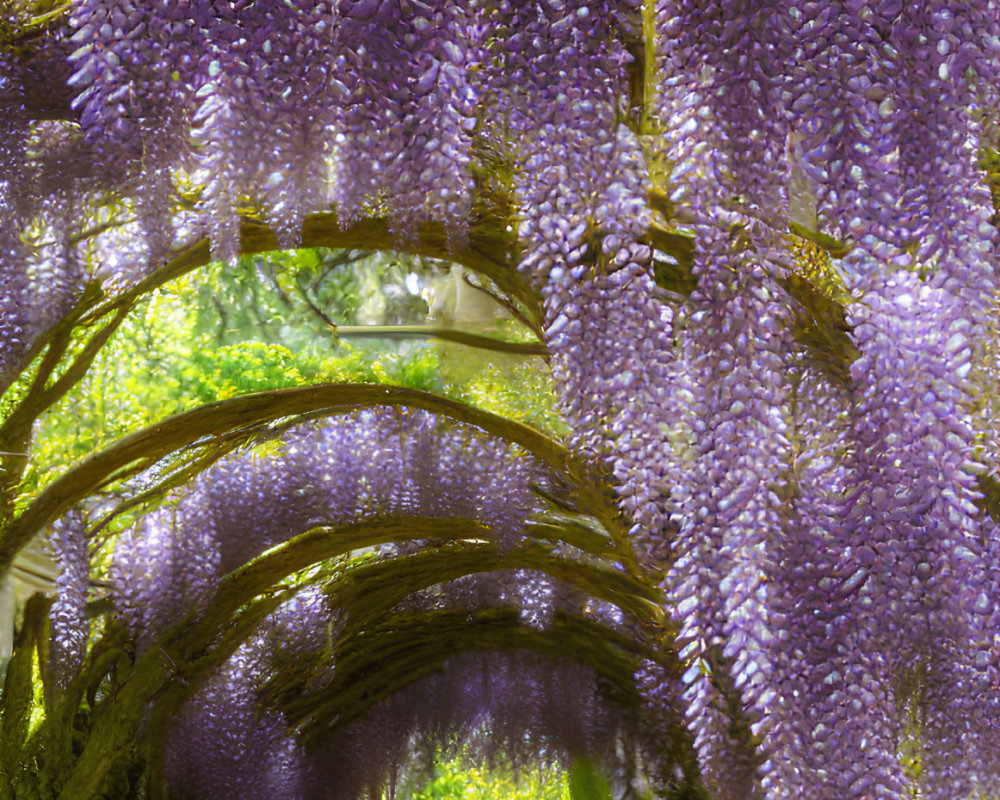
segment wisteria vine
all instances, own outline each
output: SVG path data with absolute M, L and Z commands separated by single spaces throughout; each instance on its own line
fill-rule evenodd
M 267 222 L 284 248 L 295 248 L 308 215 L 334 209 L 341 227 L 383 217 L 400 247 L 416 247 L 436 224 L 454 250 L 481 224 L 508 234 L 510 273 L 534 296 L 573 449 L 610 483 L 644 579 L 662 599 L 660 629 L 637 632 L 618 619 L 606 628 L 663 647 L 634 664 L 635 719 L 684 725 L 697 753 L 701 781 L 714 798 L 959 798 L 995 796 L 1000 654 L 1000 545 L 986 492 L 997 471 L 995 214 L 980 165 L 994 151 L 1000 62 L 1000 7 L 995 0 L 898 2 L 584 0 L 204 0 L 146 5 L 126 0 L 74 0 L 63 21 L 0 55 L 0 389 L 7 391 L 90 286 L 120 293 L 162 265 L 180 244 L 207 235 L 216 259 L 236 258 L 247 220 Z M 304 530 L 382 516 L 467 517 L 488 526 L 505 553 L 524 545 L 524 521 L 544 508 L 531 485 L 546 478 L 528 459 L 474 431 L 445 426 L 431 414 L 362 412 L 334 422 L 291 430 L 267 456 L 235 455 L 209 469 L 118 538 L 109 572 L 116 611 L 140 655 L 179 617 L 206 606 L 226 575 Z M 590 667 L 516 653 L 463 655 L 441 667 L 466 698 L 453 717 L 414 698 L 443 691 L 439 674 L 369 709 L 318 751 L 306 752 L 274 706 L 256 713 L 271 667 L 267 630 L 304 625 L 304 652 L 323 650 L 321 627 L 347 624 L 325 598 L 302 595 L 277 610 L 181 710 L 163 763 L 169 785 L 212 739 L 226 740 L 249 766 L 245 795 L 360 797 L 409 758 L 413 732 L 478 725 L 489 711 L 509 752 L 525 745 L 513 731 L 532 727 L 531 747 L 597 751 L 596 739 L 624 737 L 624 706 L 613 709 Z M 64 689 L 85 662 L 88 509 L 79 508 L 51 532 L 63 570 L 52 614 L 57 681 Z M 448 602 L 418 592 L 404 612 L 515 605 L 523 626 L 543 635 L 571 605 L 550 580 L 528 570 L 493 580 L 468 576 L 447 586 Z M 569 706 L 595 698 L 599 719 L 551 719 L 548 707 L 523 705 L 514 684 L 538 699 L 556 685 Z M 823 369 L 801 319 L 843 342 L 839 373 Z M 644 750 L 657 798 L 673 790 L 672 759 Z M 369 753 L 380 737 L 393 744 L 387 762 L 355 775 L 349 753 Z M 192 797 L 214 796 L 217 766 L 210 758 L 191 780 Z M 319 756 L 336 750 L 344 785 L 328 787 Z M 103 229 L 115 201 L 135 216 L 131 227 Z M 687 283 L 663 281 L 665 266 L 684 272 Z M 820 307 L 840 310 L 834 325 L 814 313 Z

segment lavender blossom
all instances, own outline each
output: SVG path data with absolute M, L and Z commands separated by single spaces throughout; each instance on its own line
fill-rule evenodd
M 852 375 L 864 391 L 859 400 L 856 435 L 859 465 L 857 504 L 844 534 L 857 557 L 874 560 L 870 565 L 860 564 L 852 582 L 877 598 L 881 614 L 872 631 L 892 670 L 901 674 L 921 660 L 940 665 L 946 659 L 954 669 L 952 681 L 929 678 L 925 697 L 928 735 L 935 730 L 941 741 L 940 766 L 923 774 L 927 796 L 954 797 L 962 768 L 964 735 L 951 724 L 943 708 L 962 704 L 959 696 L 948 693 L 978 683 L 983 686 L 988 658 L 986 632 L 986 567 L 976 535 L 978 510 L 973 502 L 978 496 L 971 468 L 973 438 L 971 386 L 968 382 L 971 354 L 968 337 L 971 310 L 945 290 L 920 284 L 910 273 L 900 273 L 865 294 L 867 308 L 858 310 L 855 330 L 863 356 L 852 366 Z
M 415 4 L 406 12 L 391 2 L 381 3 L 377 12 L 363 13 L 360 8 L 371 4 L 359 3 L 344 15 L 343 25 L 337 30 L 338 66 L 337 82 L 342 94 L 336 146 L 337 181 L 334 195 L 343 223 L 355 220 L 366 204 L 388 190 L 387 202 L 394 230 L 400 241 L 416 241 L 421 223 L 434 217 L 444 220 L 454 235 L 462 236 L 471 205 L 472 180 L 469 174 L 471 133 L 476 124 L 477 84 L 469 69 L 483 58 L 480 41 L 484 33 L 475 10 L 441 1 Z
M 164 755 L 164 778 L 171 793 L 190 798 L 211 798 L 235 793 L 244 798 L 292 800 L 317 794 L 306 794 L 311 784 L 304 751 L 291 735 L 278 712 L 264 708 L 257 702 L 256 693 L 267 669 L 266 654 L 260 646 L 252 643 L 241 648 L 233 657 L 180 711 L 171 726 Z
M 210 595 L 220 578 L 268 549 L 316 526 L 346 524 L 367 518 L 420 515 L 478 519 L 491 525 L 498 542 L 509 548 L 521 538 L 524 519 L 539 507 L 531 492 L 530 482 L 544 479 L 544 470 L 528 457 L 510 452 L 510 447 L 466 426 L 447 426 L 430 413 L 372 409 L 333 419 L 322 425 L 308 425 L 289 430 L 279 451 L 263 458 L 251 452 L 225 459 L 209 470 L 163 509 L 146 514 L 141 522 L 118 541 L 112 573 L 120 612 L 142 648 L 168 625 L 202 604 Z
M 110 573 L 118 614 L 125 621 L 140 651 L 146 649 L 157 634 L 181 619 L 190 611 L 207 600 L 218 579 L 219 545 L 211 528 L 205 525 L 205 512 L 197 507 L 190 529 L 185 524 L 183 504 L 180 508 L 167 508 L 146 514 L 136 526 L 124 534 L 117 543 Z
M 49 667 L 57 686 L 63 689 L 81 668 L 86 653 L 90 627 L 86 612 L 90 583 L 90 563 L 85 516 L 79 512 L 72 512 L 56 523 L 51 534 L 52 544 L 60 570 L 56 582 L 57 596 L 51 608 L 52 638 L 50 661 Z

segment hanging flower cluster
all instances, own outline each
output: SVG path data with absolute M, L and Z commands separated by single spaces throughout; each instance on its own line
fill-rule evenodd
M 530 483 L 544 480 L 545 471 L 531 459 L 469 426 L 449 426 L 427 412 L 370 411 L 333 419 L 324 425 L 295 428 L 285 435 L 280 451 L 263 457 L 251 453 L 226 459 L 202 474 L 174 504 L 149 514 L 118 540 L 112 573 L 118 607 L 140 647 L 185 613 L 199 606 L 216 587 L 220 578 L 270 548 L 314 527 L 343 525 L 360 519 L 409 515 L 476 519 L 488 524 L 500 547 L 510 548 L 520 539 L 525 518 L 540 508 Z
M 269 680 L 291 662 L 320 664 L 298 704 L 310 708 L 325 686 L 338 680 L 338 669 L 355 669 L 350 649 L 357 639 L 339 633 L 354 624 L 350 612 L 314 586 L 304 588 L 267 618 L 182 707 L 167 732 L 163 767 L 168 789 L 188 797 L 204 798 L 238 787 L 245 797 L 358 797 L 399 781 L 399 767 L 423 768 L 415 742 L 448 747 L 486 724 L 490 731 L 477 738 L 484 759 L 511 758 L 519 767 L 541 752 L 565 765 L 585 753 L 613 759 L 617 738 L 636 727 L 635 714 L 608 694 L 591 667 L 531 652 L 450 651 L 440 670 L 405 686 L 305 749 L 279 706 L 266 701 Z M 526 518 L 540 507 L 530 485 L 546 481 L 546 471 L 511 447 L 469 426 L 451 425 L 427 412 L 366 411 L 286 431 L 279 451 L 262 458 L 253 452 L 228 458 L 202 474 L 177 500 L 150 514 L 117 541 L 111 573 L 115 604 L 141 657 L 167 628 L 205 605 L 225 574 L 306 530 L 370 519 L 398 520 L 404 534 L 407 517 L 460 518 L 485 522 L 501 553 L 521 542 Z M 511 609 L 509 626 L 527 613 L 536 629 L 550 626 L 553 614 L 529 570 L 469 574 L 405 597 L 394 613 L 454 612 L 463 623 L 482 612 Z M 63 583 L 78 578 L 54 614 L 58 641 L 64 649 L 81 635 L 62 610 L 88 578 L 67 570 Z M 379 546 L 377 558 L 405 557 L 435 543 L 414 541 Z M 549 585 L 548 603 L 574 605 Z
M 707 303 L 692 315 L 695 380 L 710 401 L 690 422 L 701 458 L 677 511 L 682 523 L 673 573 L 689 687 L 686 699 L 706 776 L 721 797 L 745 797 L 754 784 L 771 797 L 897 797 L 910 781 L 899 760 L 897 743 L 914 717 L 924 741 L 935 741 L 917 780 L 929 797 L 965 797 L 985 780 L 971 727 L 946 722 L 960 716 L 972 686 L 986 687 L 990 647 L 983 616 L 994 607 L 980 535 L 973 462 L 975 400 L 969 333 L 993 293 L 989 212 L 975 167 L 972 69 L 984 84 L 994 81 L 996 8 L 958 10 L 936 3 L 864 5 L 805 3 L 721 4 L 710 11 L 687 3 L 661 2 L 656 12 L 663 43 L 661 113 L 675 165 L 676 200 L 687 203 L 697 243 L 695 271 L 704 270 L 693 298 Z M 860 245 L 844 263 L 844 278 L 857 292 L 847 314 L 859 352 L 847 394 L 822 389 L 788 338 L 790 302 L 782 284 L 791 267 L 777 235 L 791 212 Z M 793 384 L 797 401 L 831 426 L 788 441 L 799 412 L 788 405 Z M 734 697 L 759 746 L 731 736 Z M 799 173 L 795 209 L 789 209 L 784 153 Z M 815 402 L 840 402 L 840 415 L 817 411 Z M 742 303 L 721 290 L 742 283 Z M 898 268 L 919 266 L 927 278 Z

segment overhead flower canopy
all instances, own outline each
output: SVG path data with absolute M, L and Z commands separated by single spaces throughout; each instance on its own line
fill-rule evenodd
M 492 719 L 497 752 L 569 762 L 585 756 L 662 798 L 703 790 L 715 798 L 959 798 L 1000 795 L 1000 560 L 993 477 L 997 469 L 995 225 L 985 166 L 994 158 L 1000 63 L 998 3 L 616 0 L 170 0 L 75 0 L 67 5 L 10 3 L 0 67 L 0 389 L 5 390 L 0 558 L 5 566 L 35 534 L 50 529 L 64 569 L 52 613 L 51 721 L 129 668 L 116 716 L 96 717 L 85 749 L 66 757 L 51 797 L 100 797 L 111 769 L 99 753 L 143 730 L 160 790 L 178 797 L 219 797 L 230 769 L 243 797 L 360 797 L 393 781 L 414 736 L 439 741 Z M 393 248 L 449 258 L 484 276 L 543 338 L 571 433 L 563 446 L 525 427 L 416 393 L 333 386 L 232 399 L 127 437 L 26 500 L 18 494 L 33 423 L 81 375 L 139 296 L 214 258 L 316 245 Z M 92 559 L 115 513 L 92 500 L 115 481 L 152 509 Z M 88 639 L 87 583 L 100 574 L 111 591 L 103 650 Z M 27 722 L 6 705 L 0 747 L 10 748 Z M 3 778 L 13 795 L 28 784 L 23 753 Z M 16 657 L 8 671 L 9 696 L 33 671 Z M 129 667 L 106 663 L 114 648 L 129 652 Z

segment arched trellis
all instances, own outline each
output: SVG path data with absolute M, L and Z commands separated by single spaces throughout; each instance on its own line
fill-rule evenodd
M 2 743 L 9 791 L 13 797 L 46 774 L 55 782 L 61 798 L 96 797 L 112 769 L 139 748 L 159 743 L 174 713 L 282 602 L 304 587 L 285 582 L 295 573 L 341 555 L 380 545 L 430 540 L 449 544 L 346 572 L 334 590 L 350 608 L 348 597 L 365 597 L 362 610 L 377 616 L 412 591 L 431 584 L 491 569 L 532 569 L 582 593 L 616 605 L 635 621 L 638 638 L 605 626 L 593 619 L 560 615 L 546 631 L 527 628 L 515 616 L 486 609 L 471 621 L 466 611 L 407 617 L 401 626 L 386 622 L 346 642 L 342 678 L 334 668 L 334 679 L 318 695 L 296 700 L 296 682 L 308 683 L 315 675 L 284 675 L 276 686 L 284 686 L 282 705 L 294 723 L 306 723 L 307 736 L 316 739 L 333 722 L 347 724 L 379 700 L 440 666 L 443 661 L 464 649 L 532 649 L 558 658 L 567 656 L 600 673 L 616 690 L 620 702 L 629 696 L 637 658 L 659 660 L 676 676 L 678 669 L 675 655 L 644 638 L 660 621 L 659 598 L 646 585 L 608 563 L 608 549 L 555 524 L 534 526 L 530 544 L 503 554 L 483 541 L 492 536 L 489 529 L 473 520 L 403 517 L 307 530 L 224 577 L 206 605 L 168 628 L 140 656 L 129 650 L 127 633 L 112 623 L 91 651 L 79 674 L 63 690 L 48 686 L 45 719 L 31 727 L 23 693 L 29 692 L 36 649 L 44 671 L 47 649 L 46 604 L 39 599 L 30 604 L 16 655 L 9 667 L 3 703 Z M 70 752 L 74 719 L 85 696 L 92 707 L 93 721 L 83 750 L 75 759 Z M 566 556 L 566 546 L 577 553 L 582 545 L 589 551 L 587 559 Z M 32 769 L 39 758 L 49 767 L 43 774 Z
M 9 502 L 25 465 L 23 456 L 33 423 L 52 406 L 83 376 L 95 357 L 124 320 L 138 299 L 179 277 L 210 263 L 210 247 L 207 238 L 187 247 L 131 289 L 105 299 L 99 287 L 91 286 L 79 299 L 75 308 L 34 345 L 29 358 L 38 362 L 30 388 L 0 424 L 0 458 L 4 460 L 2 497 Z M 449 248 L 442 225 L 425 224 L 416 254 L 446 259 L 460 264 L 496 283 L 512 300 L 521 303 L 535 320 L 540 320 L 540 297 L 512 267 L 514 244 L 495 219 L 472 228 L 467 245 L 457 250 Z M 847 336 L 843 307 L 811 283 L 806 275 L 791 276 L 788 290 L 803 303 L 795 328 L 800 341 L 814 352 L 817 361 L 841 376 L 857 353 Z M 303 229 L 303 246 L 377 249 L 393 247 L 393 239 L 385 220 L 363 220 L 344 230 L 338 226 L 334 212 L 308 216 Z M 22 522 L 20 517 L 0 530 L 0 564 L 9 563 L 14 554 L 27 543 L 37 526 L 30 518 Z M 246 221 L 243 230 L 243 254 L 271 252 L 278 242 L 267 227 L 255 221 Z M 671 291 L 689 292 L 692 287 L 690 275 L 682 266 L 660 274 L 664 287 Z M 690 241 L 682 236 L 660 241 L 664 233 L 652 228 L 649 236 L 661 247 L 671 246 L 667 252 L 689 260 Z M 71 343 L 83 331 L 86 342 L 71 352 Z
M 637 576 L 641 570 L 600 465 L 580 460 L 561 445 L 526 426 L 432 395 L 391 386 L 331 385 L 264 393 L 225 400 L 169 419 L 131 435 L 88 458 L 46 487 L 34 500 L 10 518 L 3 532 L 2 558 L 9 564 L 23 545 L 82 499 L 160 464 L 167 466 L 159 482 L 96 523 L 99 528 L 130 507 L 156 498 L 193 477 L 232 450 L 277 435 L 300 420 L 349 411 L 360 406 L 389 405 L 425 409 L 476 426 L 528 449 L 559 473 L 561 486 L 555 499 L 571 511 L 594 517 L 604 528 L 603 534 L 571 520 L 532 523 L 528 534 L 563 541 L 609 563 L 625 565 L 630 591 L 611 588 L 620 581 L 618 569 L 597 569 L 553 558 L 543 550 L 506 555 L 483 553 L 470 544 L 463 551 L 468 573 L 480 571 L 488 564 L 548 572 L 595 597 L 618 597 L 628 609 L 659 615 L 657 602 Z M 130 752 L 136 730 L 154 697 L 153 742 L 187 692 L 239 646 L 290 592 L 267 586 L 264 597 L 241 596 L 244 607 L 227 624 L 208 616 L 175 643 L 172 639 L 130 664 L 128 640 L 118 630 L 96 644 L 81 674 L 63 691 L 50 688 L 45 720 L 32 730 L 24 708 L 17 708 L 39 673 L 32 668 L 32 652 L 43 666 L 49 655 L 44 606 L 36 601 L 27 610 L 25 624 L 9 674 L 8 706 L 3 709 L 8 786 L 15 795 L 41 779 L 54 781 L 43 790 L 74 798 L 94 795 L 120 763 L 108 762 L 108 752 Z M 209 262 L 208 243 L 202 242 L 184 251 L 133 289 L 105 300 L 95 286 L 83 295 L 76 309 L 34 348 L 37 364 L 32 390 L 3 422 L 4 441 L 21 442 L 34 421 L 72 386 L 140 297 L 168 281 Z M 621 687 L 631 683 L 637 657 L 655 652 L 645 645 L 584 621 L 582 626 L 561 624 L 553 642 L 515 625 L 488 626 L 489 637 L 473 625 L 463 647 L 527 648 L 550 653 L 568 648 L 591 653 L 591 661 L 618 652 L 616 679 Z M 331 215 L 318 215 L 324 235 L 305 243 L 348 246 L 391 241 L 384 223 L 360 223 L 361 231 L 343 235 Z M 77 760 L 66 737 L 74 729 L 75 709 L 89 697 L 95 715 L 104 700 L 103 721 L 89 731 L 89 743 Z M 451 252 L 450 258 L 478 271 L 501 286 L 505 274 L 515 282 L 517 274 L 504 263 L 502 271 L 473 249 L 467 258 Z M 275 246 L 267 230 L 250 221 L 244 245 L 249 253 Z M 215 625 L 231 632 L 211 649 L 191 631 L 210 636 Z M 425 254 L 444 256 L 443 235 L 431 231 Z M 24 767 L 43 750 L 47 767 L 36 774 Z M 691 754 L 680 726 L 674 730 L 690 772 Z M 83 348 L 73 348 L 75 335 L 97 328 Z M 508 288 L 521 303 L 534 296 L 515 284 Z M 13 487 L 18 476 L 15 461 L 4 477 Z M 500 252 L 487 236 L 483 251 Z M 109 699 L 99 697 L 109 684 L 116 687 Z M 668 648 L 658 658 L 674 659 Z M 350 696 L 331 699 L 335 706 Z
M 3 710 L 9 789 L 16 796 L 45 774 L 61 797 L 94 797 L 128 757 L 148 759 L 153 794 L 164 789 L 159 777 L 164 738 L 177 711 L 255 632 L 267 617 L 304 587 L 287 579 L 305 569 L 365 549 L 387 544 L 422 543 L 419 551 L 348 569 L 327 587 L 334 607 L 348 610 L 342 673 L 335 668 L 321 695 L 296 697 L 317 676 L 308 672 L 277 675 L 271 685 L 283 712 L 302 729 L 302 741 L 322 741 L 379 701 L 435 670 L 457 653 L 476 650 L 533 651 L 555 659 L 567 656 L 601 678 L 624 713 L 635 713 L 635 673 L 640 660 L 660 663 L 676 678 L 677 659 L 663 633 L 662 600 L 643 574 L 601 469 L 527 425 L 438 396 L 400 387 L 342 384 L 273 391 L 223 400 L 167 419 L 116 442 L 57 478 L 19 516 L 7 535 L 29 538 L 90 496 L 127 485 L 130 478 L 156 469 L 157 481 L 91 524 L 91 538 L 121 513 L 164 496 L 235 451 L 277 439 L 306 420 L 316 424 L 364 409 L 396 409 L 429 414 L 517 447 L 545 466 L 554 479 L 536 489 L 554 505 L 556 513 L 523 523 L 524 544 L 508 550 L 491 541 L 491 529 L 476 521 L 414 517 L 373 519 L 333 528 L 326 526 L 301 533 L 223 578 L 209 601 L 135 652 L 132 635 L 106 615 L 115 610 L 102 601 L 91 605 L 91 612 L 105 619 L 105 634 L 92 648 L 78 675 L 67 683 L 48 673 L 49 641 L 43 605 L 32 603 L 9 675 Z M 580 596 L 616 606 L 631 622 L 621 631 L 584 616 L 559 613 L 545 630 L 529 628 L 508 610 L 483 608 L 478 617 L 442 612 L 399 618 L 391 609 L 430 586 L 496 570 L 531 570 Z M 46 717 L 31 730 L 15 704 L 31 686 L 33 650 L 46 686 Z M 73 758 L 67 736 L 82 724 L 87 731 L 84 750 Z M 690 770 L 691 754 L 680 726 L 673 728 L 678 757 Z M 43 751 L 49 767 L 40 774 L 25 767 Z M 94 723 L 79 721 L 81 703 L 90 708 Z M 329 671 L 328 663 L 309 667 Z

